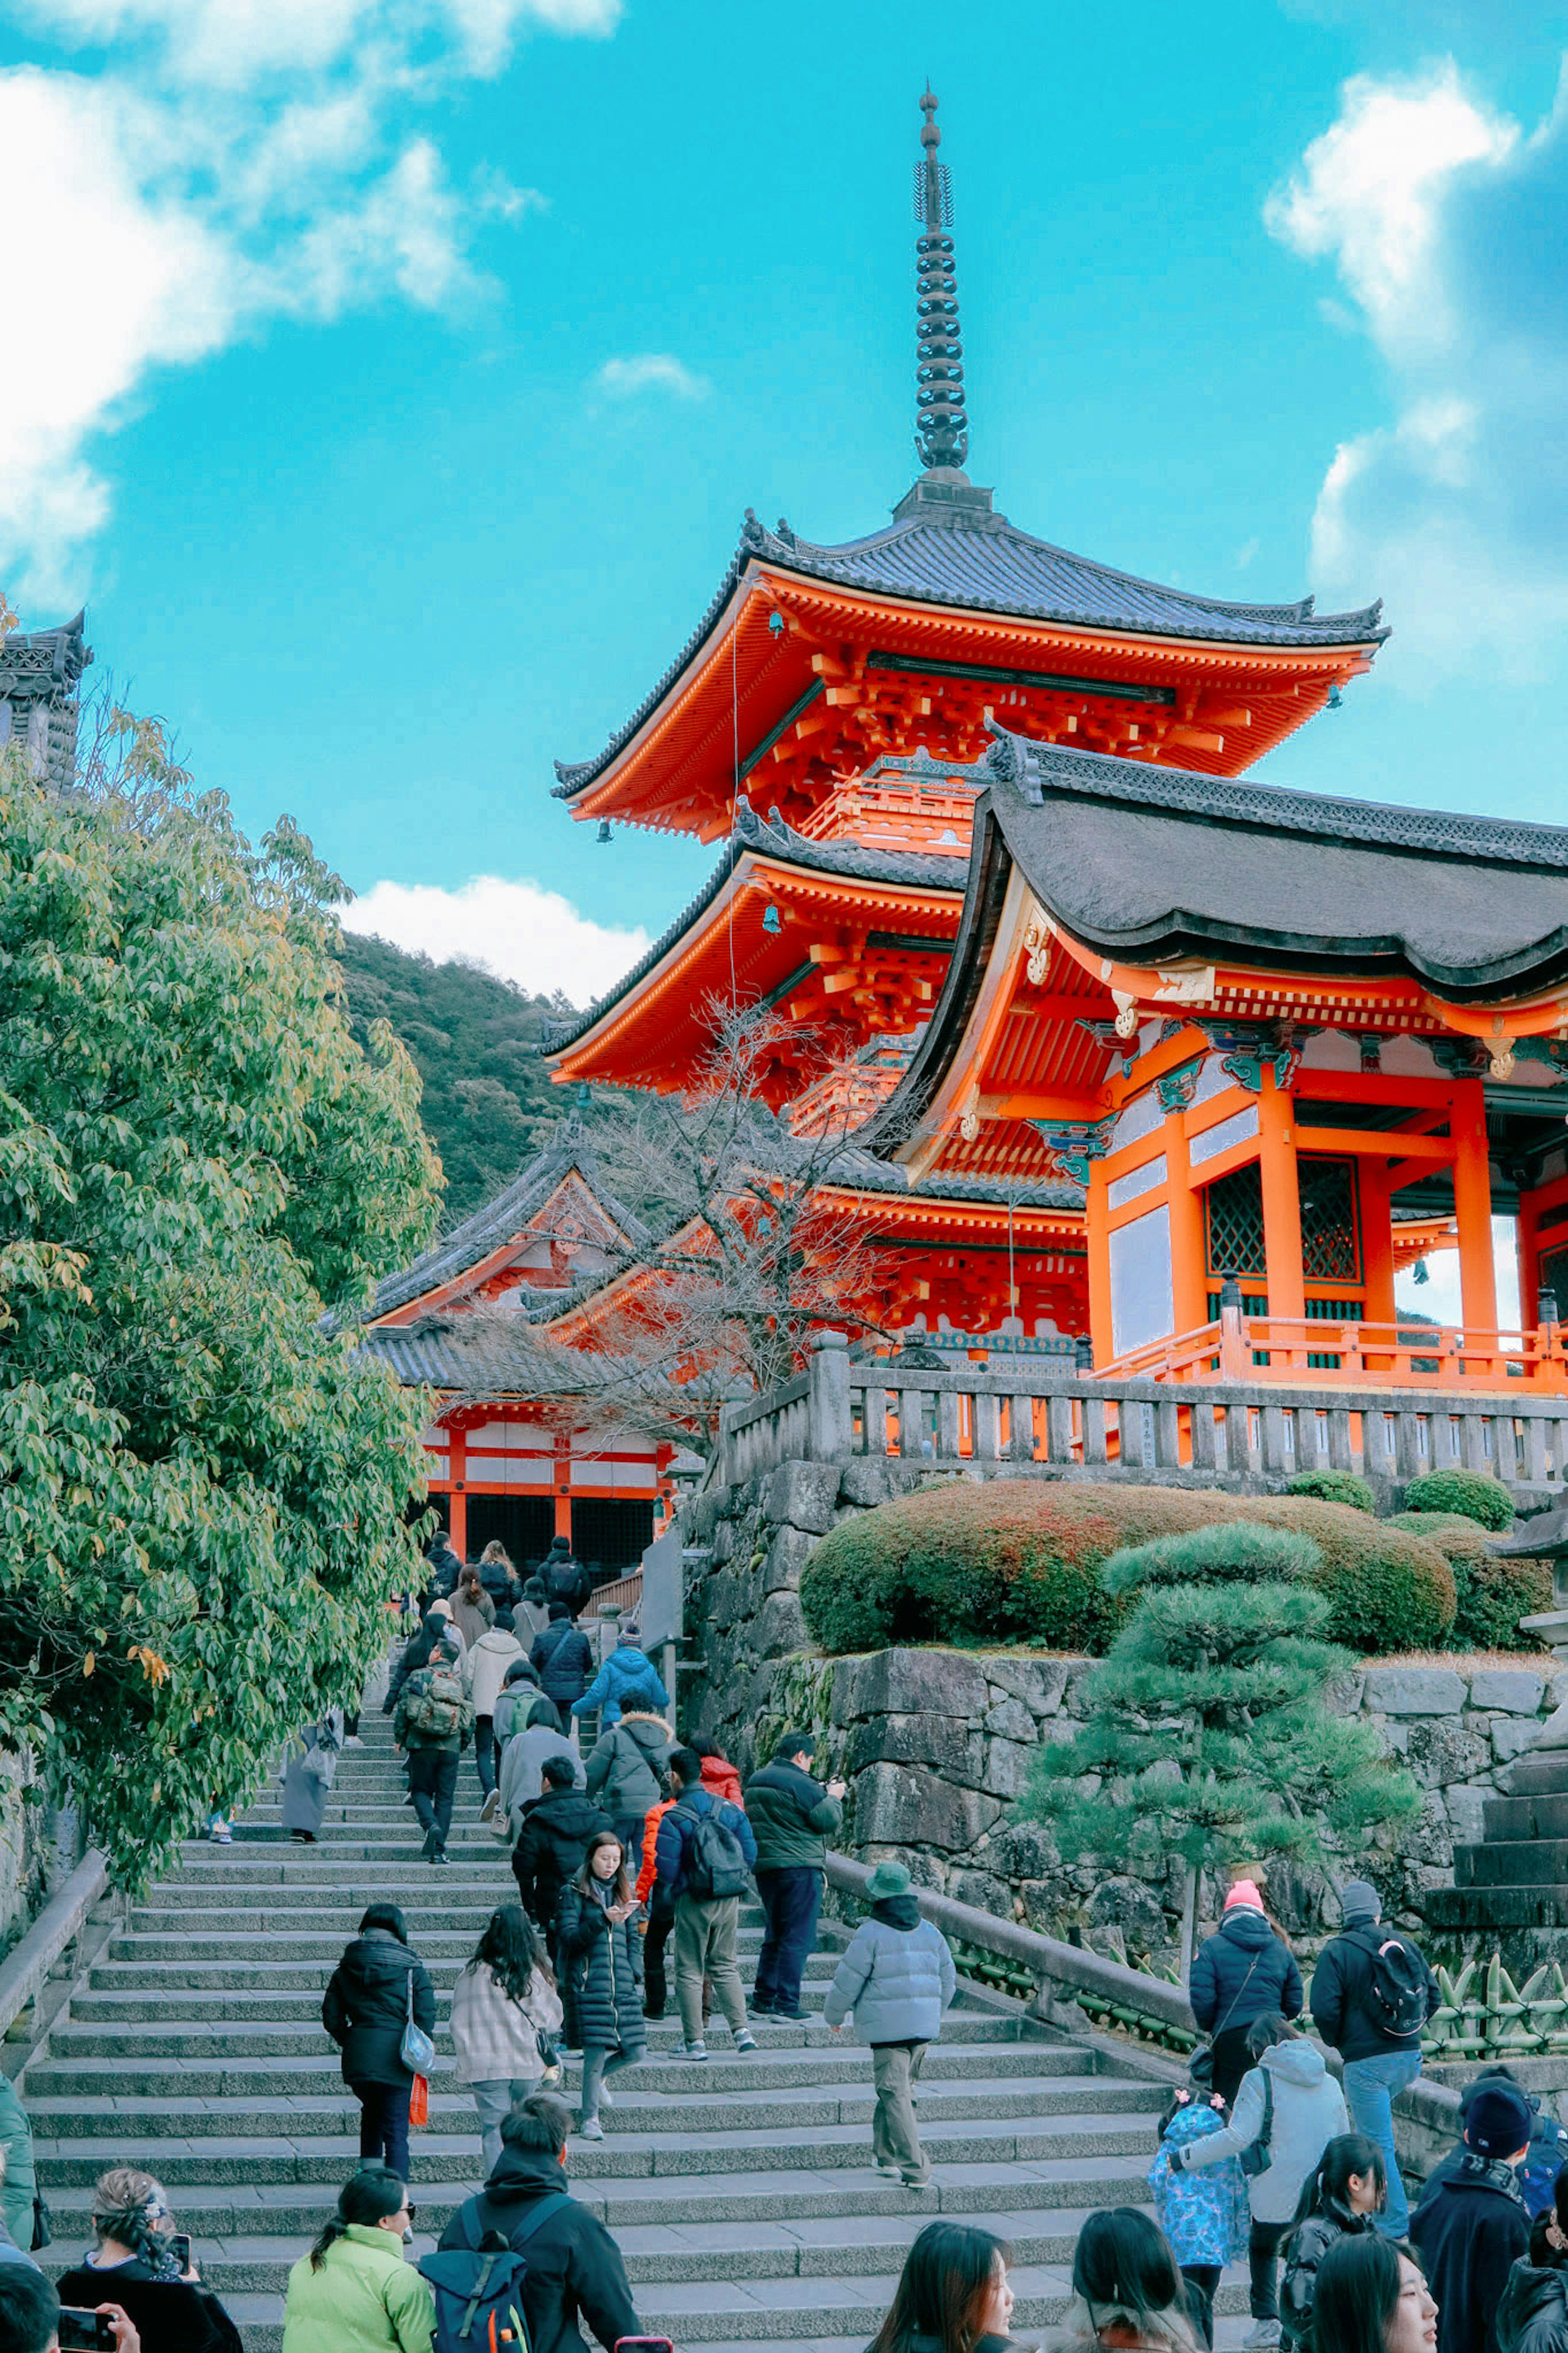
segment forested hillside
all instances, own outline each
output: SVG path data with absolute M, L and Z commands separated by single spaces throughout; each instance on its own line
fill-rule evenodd
M 362 1042 L 369 1023 L 385 1017 L 408 1048 L 423 1081 L 422 1119 L 441 1157 L 447 1183 L 442 1225 L 451 1228 L 505 1186 L 565 1113 L 566 1101 L 530 1048 L 538 1040 L 542 1021 L 572 1011 L 564 997 L 532 997 L 484 971 L 457 963 L 436 964 L 375 938 L 343 934 L 342 962 L 352 1026 Z

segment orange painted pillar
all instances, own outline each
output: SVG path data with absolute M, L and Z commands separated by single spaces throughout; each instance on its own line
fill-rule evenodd
M 467 1558 L 467 1498 L 465 1488 L 467 1474 L 467 1448 L 465 1429 L 458 1427 L 451 1430 L 449 1436 L 449 1474 L 451 1482 L 448 1535 L 453 1549 L 459 1560 Z
M 1355 1163 L 1367 1322 L 1391 1324 L 1395 1321 L 1394 1275 L 1388 1162 L 1367 1155 L 1358 1155 Z
M 1305 1304 L 1297 1162 L 1290 1094 L 1278 1090 L 1273 1067 L 1265 1063 L 1260 1073 L 1261 1088 L 1258 1101 L 1261 1188 L 1269 1317 L 1303 1319 Z M 1274 1366 L 1293 1362 L 1294 1358 L 1272 1351 Z
M 1103 1163 L 1090 1161 L 1086 1196 L 1086 1227 L 1089 1326 L 1095 1368 L 1112 1361 L 1114 1356 L 1110 1267 L 1107 1182 Z
M 1205 1238 L 1202 1193 L 1193 1187 L 1187 1143 L 1181 1112 L 1166 1115 L 1163 1134 L 1167 1168 L 1174 1325 L 1177 1333 L 1191 1331 L 1208 1322 Z
M 1483 1090 L 1480 1079 L 1459 1081 L 1453 1092 L 1450 1131 L 1454 1145 L 1454 1187 L 1460 1268 L 1462 1317 L 1466 1327 L 1479 1331 L 1495 1331 L 1497 1321 L 1495 1278 L 1490 1221 L 1491 1207 Z
M 572 1540 L 571 1440 L 557 1435 L 552 1468 L 553 1535 Z

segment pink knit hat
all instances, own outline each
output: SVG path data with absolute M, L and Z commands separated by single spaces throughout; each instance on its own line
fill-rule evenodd
M 1229 1891 L 1225 1900 L 1223 1910 L 1227 1914 L 1231 1909 L 1239 1907 L 1249 1908 L 1263 1912 L 1265 1907 L 1262 1896 L 1256 1883 L 1244 1878 L 1236 1883 Z

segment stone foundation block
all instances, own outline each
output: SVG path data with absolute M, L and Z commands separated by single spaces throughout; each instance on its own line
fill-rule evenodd
M 924 1769 L 879 1762 L 859 1777 L 854 1790 L 854 1825 L 857 1843 L 937 1847 L 952 1852 L 966 1852 L 1003 1815 L 1000 1802 L 980 1792 L 953 1786 Z
M 851 1733 L 846 1754 L 846 1770 L 852 1776 L 879 1762 L 928 1765 L 949 1778 L 978 1788 L 984 1782 L 983 1745 L 978 1736 L 968 1735 L 963 1724 L 949 1716 L 920 1715 L 870 1716 L 858 1723 Z
M 801 1572 L 815 1546 L 815 1537 L 792 1525 L 779 1527 L 772 1541 L 762 1568 L 763 1594 L 795 1590 L 798 1587 Z
M 1499 1715 L 1492 1720 L 1491 1739 L 1494 1755 L 1499 1764 L 1509 1762 L 1532 1746 L 1543 1726 L 1539 1720 Z
M 1478 1669 L 1470 1677 L 1470 1699 L 1473 1706 L 1526 1716 L 1538 1714 L 1545 1690 L 1545 1678 L 1529 1670 L 1493 1669 Z
M 1006 1740 L 1025 1744 L 1034 1743 L 1037 1739 L 1035 1719 L 1026 1705 L 1017 1697 L 1009 1697 L 989 1710 L 984 1716 L 985 1730 Z
M 1368 1708 L 1394 1716 L 1435 1716 L 1458 1714 L 1468 1694 L 1463 1678 L 1452 1670 L 1423 1666 L 1388 1665 L 1369 1667 L 1365 1672 L 1364 1702 Z
M 778 1463 L 764 1487 L 764 1510 L 768 1520 L 820 1536 L 832 1527 L 841 1476 L 838 1465 L 792 1461 Z
M 1068 1685 L 1069 1662 L 1063 1660 L 1007 1659 L 988 1656 L 982 1661 L 988 1684 L 1021 1703 L 1035 1716 L 1051 1716 L 1059 1710 Z
M 984 1672 L 972 1658 L 950 1652 L 893 1649 L 843 1662 L 843 1676 L 836 1671 L 834 1685 L 834 1721 L 840 1723 L 883 1714 L 931 1714 L 963 1719 L 983 1717 L 989 1704 Z

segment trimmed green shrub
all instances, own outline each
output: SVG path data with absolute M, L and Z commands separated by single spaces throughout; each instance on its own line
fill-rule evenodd
M 1500 1558 L 1488 1551 L 1485 1532 L 1462 1515 L 1409 1514 L 1401 1516 L 1431 1524 L 1428 1542 L 1445 1554 L 1455 1577 L 1458 1605 L 1447 1644 L 1457 1651 L 1547 1649 L 1537 1638 L 1519 1632 L 1520 1618 L 1544 1612 L 1552 1607 L 1552 1580 L 1551 1562 L 1532 1557 Z
M 1356 1474 L 1338 1470 L 1316 1470 L 1299 1473 L 1289 1482 L 1289 1493 L 1338 1504 L 1371 1514 L 1375 1513 L 1375 1498 L 1371 1485 Z
M 1315 1578 L 1321 1567 L 1321 1554 L 1310 1538 L 1286 1530 L 1231 1522 L 1159 1538 L 1116 1553 L 1100 1572 L 1106 1592 L 1118 1597 L 1132 1589 L 1177 1583 L 1217 1584 L 1301 1581 Z
M 1458 1468 L 1425 1473 L 1410 1482 L 1405 1492 L 1405 1510 L 1421 1514 L 1460 1514 L 1493 1532 L 1507 1530 L 1514 1515 L 1512 1502 L 1506 1486 L 1491 1474 Z
M 1246 1517 L 1307 1535 L 1320 1548 L 1323 1563 L 1319 1580 L 1331 1604 L 1329 1638 L 1362 1654 L 1378 1654 L 1438 1646 L 1445 1639 L 1457 1613 L 1457 1589 L 1451 1567 L 1437 1546 L 1338 1504 L 1295 1496 L 1239 1499 L 1238 1508 Z
M 820 1543 L 801 1577 L 801 1602 L 808 1630 L 831 1652 L 868 1650 L 900 1641 L 955 1641 L 1020 1637 L 1047 1647 L 1104 1652 L 1122 1620 L 1124 1602 L 1104 1586 L 1101 1571 L 1125 1547 L 1202 1528 L 1248 1521 L 1309 1537 L 1322 1556 L 1315 1577 L 1331 1604 L 1329 1638 L 1364 1653 L 1436 1645 L 1445 1637 L 1458 1607 L 1453 1574 L 1441 1550 L 1346 1506 L 1307 1497 L 1236 1498 L 1214 1492 L 1025 1481 L 935 1485 L 845 1522 Z
M 1407 1511 L 1389 1515 L 1381 1525 L 1431 1540 L 1444 1533 L 1457 1531 L 1476 1532 L 1477 1523 L 1467 1515 L 1456 1513 L 1423 1513 Z
M 1047 1484 L 1030 1481 L 997 1481 L 980 1485 L 960 1481 L 926 1488 L 839 1525 L 816 1546 L 801 1577 L 800 1599 L 808 1630 L 831 1652 L 873 1650 L 897 1641 L 948 1641 L 1022 1634 L 1045 1646 L 1100 1652 L 1109 1646 L 1123 1612 L 1100 1584 L 1103 1561 L 1124 1546 L 1227 1517 L 1226 1498 L 1172 1490 Z

